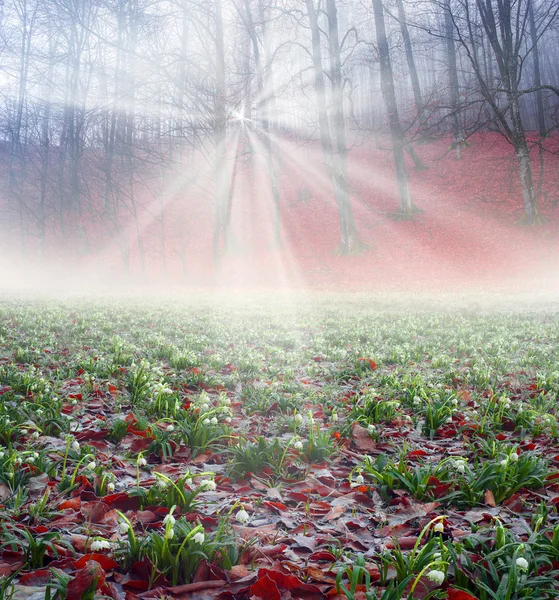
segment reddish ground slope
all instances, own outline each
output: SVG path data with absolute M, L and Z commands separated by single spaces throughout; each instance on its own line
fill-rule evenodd
M 228 286 L 308 286 L 331 289 L 395 290 L 486 289 L 529 291 L 557 286 L 559 279 L 559 161 L 557 156 L 547 155 L 544 195 L 540 200 L 548 223 L 539 227 L 522 227 L 514 224 L 522 215 L 522 199 L 511 147 L 501 138 L 489 135 L 472 138 L 472 145 L 464 151 L 462 160 L 458 162 L 445 141 L 418 146 L 418 151 L 429 166 L 427 171 L 410 171 L 412 193 L 416 205 L 424 211 L 413 221 L 396 221 L 389 216 L 398 208 L 391 155 L 382 148 L 363 146 L 354 148 L 350 155 L 349 166 L 353 190 L 353 207 L 360 237 L 370 248 L 360 256 L 340 257 L 335 251 L 340 239 L 337 216 L 329 183 L 322 175 L 320 149 L 284 144 L 280 178 L 284 243 L 281 250 L 271 248 L 271 212 L 265 173 L 251 180 L 241 166 L 238 170 L 234 198 L 233 227 L 235 242 L 232 254 L 223 259 L 219 282 Z M 189 277 L 191 281 L 206 285 L 214 280 L 211 258 L 211 208 L 207 206 L 196 215 L 195 232 L 191 240 Z

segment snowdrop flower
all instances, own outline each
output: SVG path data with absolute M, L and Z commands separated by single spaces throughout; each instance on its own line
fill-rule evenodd
M 302 450 L 303 448 L 303 443 L 299 440 L 293 444 L 294 449 L 298 450 Z
M 242 509 L 237 512 L 237 513 L 235 517 L 237 521 L 243 524 L 248 522 L 250 518 L 248 513 L 243 509 Z
M 121 521 L 118 525 L 118 531 L 122 534 L 124 534 L 128 532 L 129 528 L 130 527 L 128 523 L 124 521 Z
M 225 418 L 225 420 L 227 423 L 231 423 L 232 419 L 232 418 L 228 416 L 228 417 Z
M 197 532 L 193 537 L 193 541 L 199 544 L 203 544 L 205 540 L 205 534 L 202 532 Z
M 34 431 L 36 432 L 33 432 L 32 437 L 34 439 L 38 439 L 40 435 L 38 431 Z
M 77 400 L 75 399 L 74 398 L 71 402 L 72 405 L 77 405 Z
M 175 533 L 173 528 L 169 528 L 167 529 L 166 529 L 164 537 L 169 540 L 173 539 Z
M 94 552 L 101 550 L 110 549 L 111 547 L 111 543 L 107 540 L 101 539 L 103 540 L 95 540 L 91 543 L 90 548 L 91 551 Z
M 331 416 L 331 421 L 333 422 L 337 422 L 338 420 L 338 414 L 335 412 L 333 412 Z
M 91 461 L 91 462 L 87 464 L 87 469 L 92 470 L 94 470 L 96 467 L 97 466 L 95 462 L 93 461 Z
M 176 521 L 172 514 L 170 513 L 168 514 L 167 514 L 163 520 L 163 522 L 165 525 L 169 524 L 173 527 Z
M 354 488 L 363 485 L 365 480 L 362 474 L 358 474 L 350 483 L 350 487 Z
M 169 433 L 173 432 L 175 428 L 173 428 L 175 427 L 171 424 L 167 426 L 167 430 Z
M 148 464 L 147 463 L 146 459 L 140 456 L 137 460 L 137 465 L 140 467 L 144 467 Z
M 518 569 L 524 571 L 528 570 L 529 565 L 528 561 L 524 558 L 520 557 L 516 559 L 516 565 Z
M 79 452 L 80 450 L 80 445 L 78 441 L 76 440 L 74 440 L 71 445 L 72 450 L 75 452 Z
M 202 423 L 204 424 L 202 425 L 209 425 L 211 422 L 209 418 L 205 418 Z
M 376 431 L 376 426 L 373 424 L 369 424 L 367 428 L 367 430 L 370 434 L 374 434 Z
M 506 467 L 508 465 L 508 461 L 509 460 L 505 459 L 501 461 L 500 464 L 502 467 Z
M 21 457 L 17 456 L 16 456 L 14 460 L 14 464 L 17 465 L 21 465 L 22 461 Z
M 216 485 L 215 481 L 211 479 L 205 479 L 200 482 L 199 486 L 204 490 L 209 491 L 215 491 L 217 486 Z
M 416 396 L 414 396 L 413 400 L 413 404 L 416 405 L 420 405 L 422 402 L 420 397 Z
M 443 533 L 444 531 L 444 524 L 440 521 L 434 525 L 433 530 L 437 533 Z
M 302 423 L 303 419 L 303 417 L 300 413 L 296 413 L 298 414 L 295 414 L 293 418 L 294 418 L 295 423 L 299 424 Z
M 29 464 L 34 464 L 35 460 L 36 459 L 32 456 L 31 456 L 27 458 L 26 462 Z
M 160 477 L 156 479 L 156 482 L 157 486 L 162 490 L 167 488 L 169 484 L 166 480 Z
M 112 493 L 113 492 L 115 488 L 115 484 L 113 482 L 109 482 L 107 485 L 107 490 Z
M 212 425 L 217 425 L 218 423 L 218 419 L 215 417 L 213 417 L 210 422 L 211 422 Z
M 442 584 L 445 578 L 445 574 L 443 571 L 437 570 L 432 570 L 427 573 L 427 578 L 434 582 L 438 584 Z
M 509 457 L 512 462 L 517 462 L 519 458 L 519 455 L 515 452 L 513 452 Z
M 229 405 L 231 404 L 231 400 L 227 397 L 225 396 L 221 398 L 221 403 L 225 405 Z
M 4 458 L 5 456 L 5 452 L 1 451 L 0 452 L 0 460 Z
M 22 435 L 27 435 L 28 431 L 27 429 L 21 429 L 20 431 Z
M 189 486 L 192 486 L 193 482 L 192 478 L 190 477 L 189 477 L 185 479 L 185 483 Z

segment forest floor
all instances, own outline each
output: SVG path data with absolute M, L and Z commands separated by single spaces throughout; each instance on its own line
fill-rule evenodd
M 454 292 L 461 290 L 538 291 L 559 287 L 559 137 L 548 140 L 539 202 L 547 223 L 537 227 L 523 227 L 516 224 L 523 215 L 521 194 L 514 154 L 510 145 L 495 133 L 472 136 L 459 161 L 448 147 L 448 140 L 439 140 L 417 146 L 417 152 L 429 168 L 418 172 L 409 165 L 411 191 L 414 203 L 422 212 L 409 222 L 394 219 L 398 204 L 392 156 L 386 149 L 370 142 L 355 146 L 349 154 L 348 164 L 353 206 L 358 235 L 367 248 L 357 256 L 339 256 L 336 252 L 339 242 L 338 217 L 329 182 L 323 175 L 321 154 L 317 147 L 285 142 L 281 152 L 279 177 L 283 243 L 279 249 L 273 246 L 272 214 L 266 175 L 255 176 L 250 169 L 238 168 L 234 187 L 230 250 L 222 260 L 219 274 L 215 278 L 211 251 L 212 205 L 201 201 L 192 214 L 195 224 L 189 243 L 186 280 L 194 286 L 210 287 L 216 283 L 233 288 L 308 288 L 334 291 L 348 289 L 375 292 L 397 291 Z M 539 158 L 535 149 L 533 159 L 535 178 L 539 181 Z
M 279 302 L 144 300 L 2 300 L 0 307 L 0 597 L 15 600 L 113 598 L 267 600 L 306 598 L 501 600 L 556 598 L 559 594 L 559 425 L 557 417 L 559 321 L 551 303 L 538 311 L 487 310 L 489 304 L 440 307 L 397 305 L 378 297 L 329 295 L 312 300 L 285 296 Z

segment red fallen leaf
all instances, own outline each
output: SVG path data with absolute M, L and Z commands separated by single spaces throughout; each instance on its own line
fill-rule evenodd
M 315 552 L 309 556 L 309 561 L 320 561 L 335 562 L 336 558 L 333 554 L 327 551 L 318 551 L 316 552 Z
M 408 458 L 417 457 L 422 456 L 420 457 L 427 456 L 428 456 L 429 453 L 424 450 L 420 449 L 416 449 L 418 450 L 411 451 L 408 455 Z
M 268 575 L 265 575 L 260 578 L 251 586 L 250 591 L 251 597 L 261 598 L 263 600 L 281 600 L 281 595 L 277 585 Z
M 109 582 L 105 582 L 99 590 L 104 597 L 113 599 L 114 600 L 119 600 L 120 598 L 118 591 L 115 585 Z
M 77 511 L 80 509 L 81 503 L 81 499 L 78 495 L 78 497 L 72 498 L 62 503 L 58 506 L 58 510 L 72 509 Z
M 74 578 L 70 580 L 67 586 L 66 596 L 66 600 L 81 600 L 90 594 L 93 596 L 92 592 L 102 587 L 105 582 L 105 572 L 99 563 L 91 559 L 75 574 Z
M 405 536 L 397 538 L 397 543 L 392 540 L 387 541 L 385 545 L 387 549 L 393 549 L 399 547 L 402 549 L 412 549 L 415 545 L 417 541 L 417 536 Z
M 119 564 L 111 558 L 105 555 L 98 553 L 92 553 L 85 555 L 73 563 L 76 569 L 81 569 L 85 567 L 88 562 L 94 561 L 98 563 L 105 571 L 112 570 L 118 568 Z
M 276 583 L 279 588 L 290 590 L 296 590 L 300 594 L 320 594 L 320 591 L 318 587 L 313 585 L 304 583 L 294 575 L 290 574 L 285 574 L 279 571 L 263 568 L 259 568 L 258 575 L 259 579 L 267 575 L 271 579 Z
M 191 593 L 207 589 L 214 589 L 222 587 L 226 584 L 226 580 L 213 580 L 209 581 L 200 581 L 178 586 L 171 587 L 166 590 L 170 592 L 174 595 L 179 595 Z M 267 599 L 268 595 L 263 597 Z
M 359 451 L 365 452 L 369 452 L 375 449 L 376 445 L 374 441 L 371 437 L 368 431 L 357 423 L 354 423 L 352 427 L 352 439 L 355 446 Z
M 361 364 L 361 367 L 366 366 L 372 370 L 376 370 L 377 366 L 377 365 L 372 359 L 368 358 L 363 358 L 363 357 L 358 359 Z
M 120 510 L 121 512 L 134 511 L 138 511 L 140 507 L 140 501 L 139 497 L 131 496 L 125 493 L 116 493 L 104 497 L 103 500 L 107 505 L 113 509 Z
M 94 501 L 90 502 L 82 502 L 80 512 L 86 519 L 92 523 L 102 523 L 106 514 L 110 509 L 104 502 L 100 501 Z
M 485 492 L 485 504 L 489 506 L 494 508 L 496 507 L 496 503 L 493 492 L 491 490 L 487 489 Z
M 45 569 L 39 569 L 25 574 L 20 578 L 19 583 L 20 585 L 29 586 L 45 586 L 49 583 L 51 576 L 50 571 Z
M 474 596 L 467 592 L 453 588 L 448 588 L 447 592 L 447 596 L 448 600 L 478 600 L 477 596 Z
M 469 391 L 467 390 L 459 390 L 456 394 L 456 395 L 458 399 L 462 399 L 468 403 L 471 399 L 471 395 Z
M 506 440 L 507 438 L 507 436 L 505 434 L 501 433 L 499 433 L 496 437 L 497 440 L 502 441 Z
M 263 504 L 264 505 L 275 510 L 280 513 L 285 512 L 289 512 L 289 511 L 288 507 L 284 504 L 280 502 L 264 501 Z

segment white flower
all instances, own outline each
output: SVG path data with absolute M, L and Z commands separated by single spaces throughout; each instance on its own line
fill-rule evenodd
M 214 416 L 211 420 L 211 424 L 213 425 L 217 425 L 218 423 L 218 419 L 215 417 Z
M 1 451 L 0 452 L 0 460 L 4 458 L 5 456 L 5 452 Z
M 427 578 L 434 582 L 438 584 L 442 584 L 445 578 L 445 574 L 443 571 L 437 570 L 432 570 L 427 573 Z
M 501 461 L 500 464 L 502 467 L 506 467 L 508 465 L 508 461 L 509 460 L 505 459 Z
M 250 518 L 248 513 L 243 509 L 242 509 L 237 512 L 237 513 L 235 517 L 237 521 L 243 524 L 248 522 Z
M 101 539 L 103 540 L 95 540 L 91 543 L 90 548 L 91 552 L 95 552 L 100 550 L 109 549 L 111 548 L 111 543 L 107 540 Z
M 96 463 L 93 461 L 91 461 L 91 462 L 87 464 L 87 469 L 92 470 L 94 470 L 96 467 Z
M 338 421 L 338 417 L 337 413 L 333 412 L 331 416 L 331 420 L 332 422 L 336 422 Z
M 228 397 L 224 396 L 221 399 L 222 404 L 226 405 L 230 405 L 231 404 L 231 400 Z
M 439 521 L 434 525 L 433 529 L 435 532 L 440 533 L 444 532 L 444 525 L 443 523 Z
M 109 492 L 113 492 L 115 488 L 115 484 L 113 482 L 109 482 L 107 485 L 107 489 Z
M 364 480 L 365 482 L 363 475 L 359 474 L 350 482 L 350 487 L 354 488 L 364 484 Z
M 36 432 L 33 432 L 32 437 L 34 439 L 38 439 L 40 435 L 38 431 L 34 431 Z
M 520 557 L 516 559 L 516 566 L 521 570 L 528 570 L 529 565 L 528 561 L 524 558 Z
M 167 426 L 167 431 L 171 433 L 172 432 L 173 432 L 175 428 L 173 428 L 175 427 L 171 424 Z
M 147 464 L 147 462 L 145 458 L 141 457 L 139 457 L 137 461 L 137 465 L 140 467 L 145 467 Z
M 228 417 L 225 418 L 225 420 L 227 423 L 231 423 L 232 419 L 232 418 L 228 416 Z
M 164 539 L 173 539 L 175 533 L 173 528 L 170 528 L 166 529 L 164 537 L 166 538 Z
M 28 431 L 27 429 L 21 429 L 20 431 L 22 435 L 27 435 Z
M 294 449 L 298 450 L 302 450 L 303 448 L 303 443 L 299 440 L 293 444 Z
M 192 478 L 190 477 L 189 477 L 185 479 L 185 483 L 189 486 L 192 486 L 193 482 Z
M 513 452 L 509 457 L 512 462 L 517 462 L 519 458 L 519 455 L 515 452 Z
M 167 514 L 163 520 L 164 525 L 165 524 L 169 524 L 173 527 L 176 521 L 172 514 L 170 513 L 168 514 Z
M 205 425 L 209 425 L 211 422 L 209 418 L 206 418 L 201 422 Z
M 205 540 L 205 534 L 202 532 L 197 532 L 193 537 L 193 541 L 199 544 L 203 544 Z
M 298 424 L 302 423 L 303 419 L 302 415 L 298 413 L 294 415 L 294 421 Z
M 121 521 L 118 525 L 118 531 L 122 534 L 126 534 L 129 529 L 130 526 L 129 525 L 126 521 Z
M 205 479 L 201 481 L 200 482 L 199 487 L 207 491 L 215 491 L 217 486 L 216 485 L 215 481 L 211 479 Z
M 369 424 L 367 428 L 367 429 L 370 434 L 374 434 L 376 431 L 376 426 L 373 424 Z
M 35 460 L 35 458 L 31 456 L 29 457 L 28 457 L 26 462 L 29 464 L 34 464 Z
M 167 488 L 169 484 L 168 481 L 162 478 L 157 478 L 156 482 L 157 486 L 161 489 L 165 489 Z
M 71 445 L 72 450 L 76 452 L 79 452 L 80 448 L 80 444 L 79 443 L 77 440 L 74 440 Z

